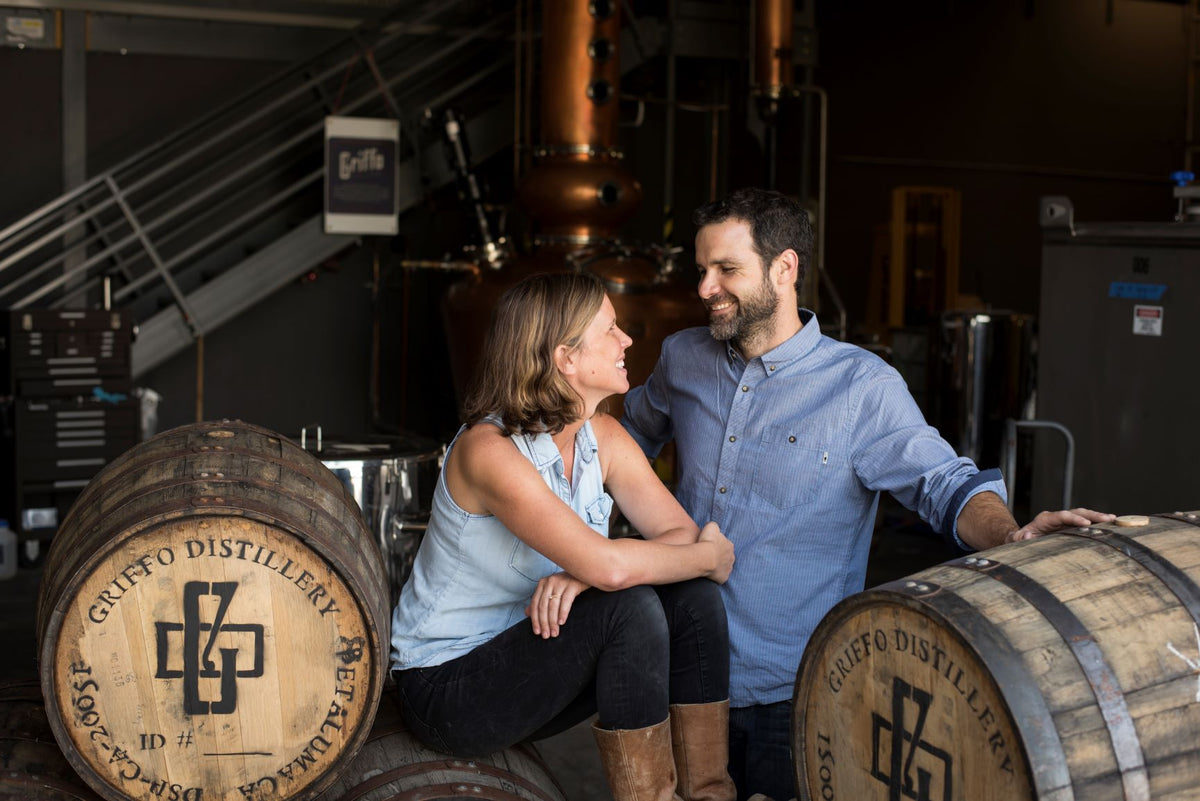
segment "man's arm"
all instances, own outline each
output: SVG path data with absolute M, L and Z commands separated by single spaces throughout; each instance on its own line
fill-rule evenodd
M 630 389 L 623 398 L 623 413 L 620 422 L 649 459 L 653 459 L 674 436 L 672 420 L 669 413 L 670 399 L 665 377 L 667 371 L 666 360 L 666 349 L 668 343 L 664 342 L 663 349 L 653 371 L 644 384 Z
M 978 550 L 983 550 L 1010 542 L 1030 539 L 1065 528 L 1088 526 L 1093 523 L 1107 523 L 1115 520 L 1115 515 L 1082 508 L 1058 511 L 1042 511 L 1026 526 L 1019 526 L 999 496 L 988 490 L 972 496 L 963 507 L 957 519 L 957 529 L 959 536 L 965 543 Z

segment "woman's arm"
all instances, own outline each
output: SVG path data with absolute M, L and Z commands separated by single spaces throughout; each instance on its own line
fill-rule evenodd
M 647 539 L 670 544 L 687 544 L 696 542 L 701 530 L 665 486 L 632 436 L 611 416 L 600 414 L 592 418 L 593 429 L 597 437 L 606 486 L 624 515 L 638 532 Z
M 495 515 L 516 536 L 582 582 L 602 590 L 614 590 L 641 584 L 665 584 L 702 576 L 725 581 L 733 562 L 732 545 L 717 532 L 685 546 L 631 539 L 610 540 L 595 532 L 548 488 L 534 466 L 517 450 L 513 442 L 492 425 L 476 425 L 461 435 L 445 464 L 447 487 L 458 505 L 470 513 Z M 609 418 L 610 427 L 621 428 Z M 684 513 L 677 525 L 687 519 Z

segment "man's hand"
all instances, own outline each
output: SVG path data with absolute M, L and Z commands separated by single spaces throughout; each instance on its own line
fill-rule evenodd
M 1044 511 L 1038 514 L 1034 519 L 1024 526 L 1009 533 L 1006 537 L 1006 542 L 1012 542 L 1031 539 L 1066 528 L 1083 527 L 1096 523 L 1112 523 L 1116 518 L 1115 514 L 1103 513 L 1084 508 L 1077 508 L 1072 510 Z
M 976 550 L 985 550 L 1006 543 L 1030 539 L 1066 528 L 1087 526 L 1093 523 L 1106 523 L 1115 521 L 1115 515 L 1082 508 L 1070 510 L 1041 512 L 1030 522 L 1024 526 L 1019 526 L 999 496 L 994 493 L 985 491 L 973 496 L 964 506 L 957 520 L 958 534 L 963 541 Z
M 560 626 L 566 623 L 574 599 L 591 586 L 563 571 L 546 577 L 539 581 L 531 600 L 523 612 L 531 619 L 534 634 L 545 639 L 558 636 Z

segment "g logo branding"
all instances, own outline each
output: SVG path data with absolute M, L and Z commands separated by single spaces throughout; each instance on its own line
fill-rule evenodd
M 157 678 L 183 678 L 184 699 L 183 710 L 187 715 L 232 714 L 237 710 L 237 678 L 254 678 L 263 676 L 264 627 L 257 624 L 225 624 L 225 618 L 237 586 L 237 582 L 212 582 L 188 581 L 184 588 L 184 623 L 156 622 Z M 211 658 L 221 632 L 253 635 L 251 654 L 252 667 L 237 670 L 240 648 L 220 648 L 220 667 Z M 200 699 L 200 678 L 220 678 L 220 695 L 215 700 Z M 212 622 L 200 621 L 200 600 L 205 594 L 218 597 L 218 606 Z M 172 648 L 171 635 L 182 632 L 182 669 L 171 669 L 169 665 Z

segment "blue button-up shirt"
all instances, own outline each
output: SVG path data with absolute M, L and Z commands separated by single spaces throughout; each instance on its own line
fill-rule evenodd
M 677 498 L 699 526 L 714 520 L 735 546 L 736 564 L 723 590 L 731 637 L 731 705 L 738 707 L 790 699 L 803 650 L 818 621 L 842 598 L 863 588 L 879 493 L 886 490 L 936 529 L 956 538 L 956 516 L 970 496 L 989 489 L 1006 498 L 999 470 L 980 472 L 971 460 L 958 457 L 935 429 L 927 425 L 900 375 L 878 357 L 860 348 L 822 336 L 813 312 L 800 310 L 804 328 L 777 348 L 747 362 L 727 343 L 714 340 L 706 328 L 687 329 L 665 339 L 658 364 L 647 382 L 627 393 L 622 423 L 649 456 L 673 438 L 677 449 Z

